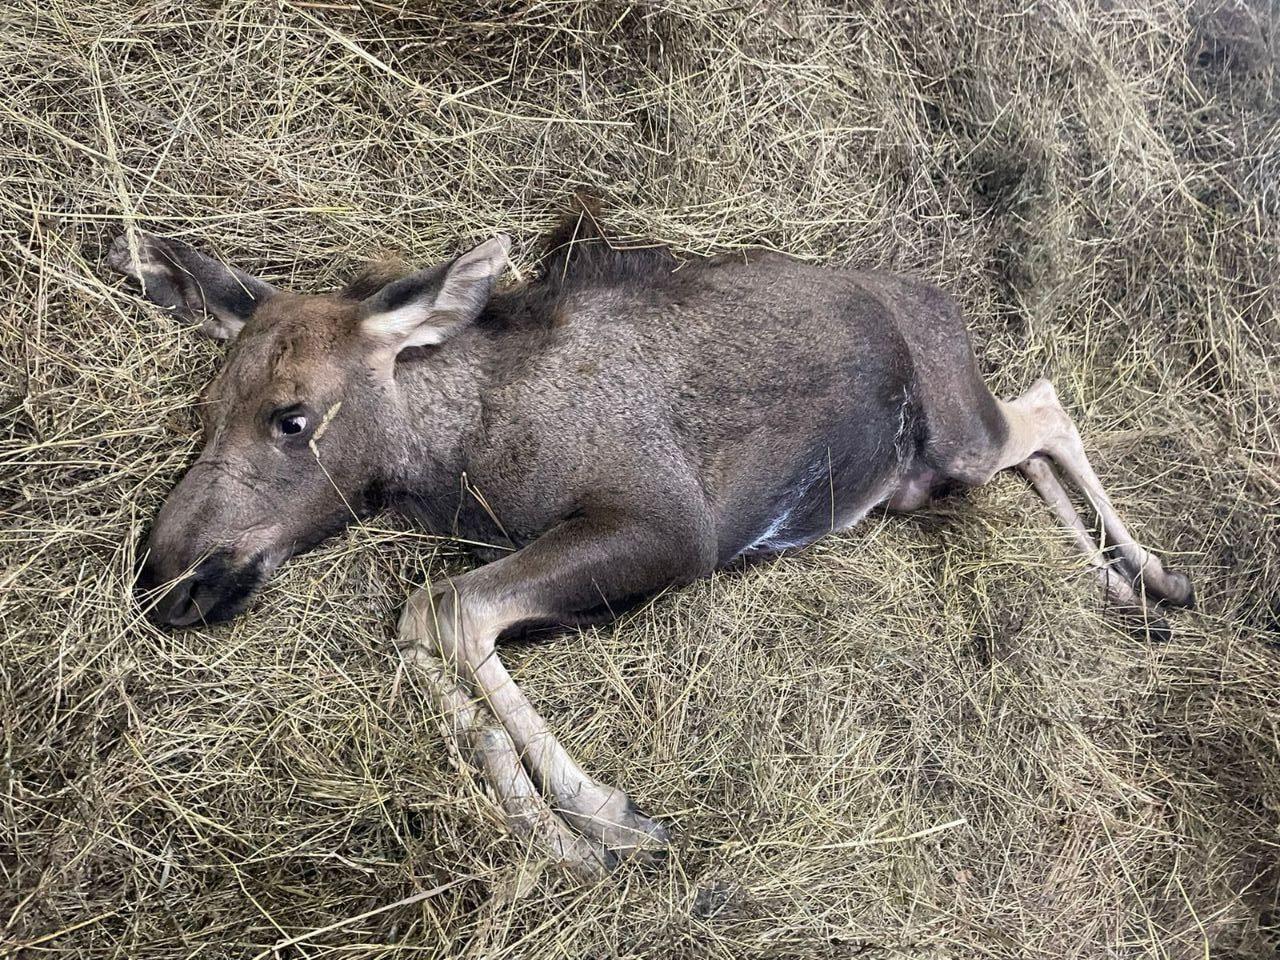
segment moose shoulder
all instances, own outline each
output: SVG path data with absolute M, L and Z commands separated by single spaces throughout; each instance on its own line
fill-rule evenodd
M 883 273 L 824 268 L 771 254 L 679 261 L 665 249 L 615 250 L 587 217 L 577 217 L 548 238 L 535 280 L 508 290 L 496 290 L 510 243 L 498 236 L 446 263 L 400 277 L 366 275 L 338 294 L 288 294 L 173 241 L 142 235 L 116 241 L 107 263 L 140 284 L 148 298 L 234 343 L 202 406 L 207 445 L 159 512 L 146 547 L 138 588 L 155 622 L 178 626 L 233 617 L 280 562 L 388 502 L 439 532 L 460 536 L 490 562 L 408 600 L 398 634 L 405 658 L 420 664 L 465 753 L 486 773 L 511 826 L 581 873 L 600 872 L 623 856 L 655 850 L 667 841 L 663 825 L 638 813 L 620 790 L 595 781 L 576 764 L 507 673 L 494 648 L 499 634 L 522 624 L 598 621 L 659 590 L 706 575 L 738 557 L 783 551 L 853 525 L 875 506 L 916 510 L 946 485 L 980 485 L 1001 469 L 1019 467 L 1090 557 L 1107 595 L 1126 610 L 1145 616 L 1148 604 L 1189 605 L 1192 585 L 1133 540 L 1088 462 L 1078 432 L 1046 380 L 1011 402 L 995 400 L 981 379 L 962 318 L 949 298 L 932 285 Z M 1114 562 L 1108 562 L 1060 484 L 1059 472 L 1096 506 Z

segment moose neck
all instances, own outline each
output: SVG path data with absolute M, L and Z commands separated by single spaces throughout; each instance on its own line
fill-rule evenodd
M 482 411 L 493 368 L 493 339 L 481 330 L 471 326 L 437 347 L 409 348 L 396 361 L 384 438 L 385 460 L 377 484 L 391 506 L 410 508 L 435 529 L 456 512 L 470 454 L 483 429 Z

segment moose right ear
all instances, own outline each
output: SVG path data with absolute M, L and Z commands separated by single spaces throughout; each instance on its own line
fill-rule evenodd
M 507 265 L 511 241 L 507 235 L 499 234 L 445 264 L 425 269 L 388 284 L 360 304 L 360 327 L 362 334 L 391 357 L 406 347 L 440 344 L 476 319 L 488 302 L 498 278 Z
M 122 235 L 114 241 L 106 259 L 107 266 L 138 284 L 146 298 L 185 319 L 197 322 L 204 334 L 224 340 L 236 336 L 255 310 L 279 292 L 276 288 L 237 269 L 228 267 L 200 253 L 182 242 L 139 233 L 136 237 L 136 257 L 130 247 L 128 235 Z

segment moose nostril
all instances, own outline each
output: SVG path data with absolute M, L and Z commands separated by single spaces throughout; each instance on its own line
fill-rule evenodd
M 259 574 L 263 561 L 255 558 L 246 563 L 234 564 L 230 551 L 217 551 L 193 567 L 188 566 L 178 579 L 166 574 L 169 562 L 145 563 L 139 574 L 136 589 L 137 600 L 149 620 L 159 627 L 188 627 L 202 622 L 212 623 L 231 618 L 260 582 Z
M 172 626 L 187 626 L 199 619 L 201 615 L 199 608 L 194 602 L 194 592 L 198 581 L 193 577 L 189 577 L 174 586 L 157 606 L 163 608 L 159 611 L 164 622 Z
M 155 595 L 163 589 L 165 583 L 150 569 L 145 568 L 139 575 L 137 590 L 138 599 L 148 619 L 159 627 L 177 627 L 190 625 L 200 618 L 200 612 L 195 602 L 194 594 L 199 584 L 195 577 L 188 577 L 164 590 L 160 596 Z
M 152 591 L 159 585 L 160 581 L 154 564 L 149 553 L 139 556 L 135 563 L 135 590 L 140 593 Z

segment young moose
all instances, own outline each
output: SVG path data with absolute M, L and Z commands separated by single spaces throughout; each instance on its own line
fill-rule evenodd
M 480 768 L 515 832 L 582 874 L 603 872 L 621 857 L 662 847 L 666 830 L 636 811 L 623 792 L 594 780 L 578 766 L 512 679 L 494 649 L 500 635 L 519 625 L 595 623 L 658 591 L 699 578 L 739 558 L 785 551 L 856 523 L 874 507 L 916 510 L 944 485 L 978 486 L 1010 466 L 1022 470 L 1088 555 L 1110 599 L 1140 613 L 1146 601 L 1188 606 L 1192 585 L 1134 541 L 1085 456 L 1078 431 L 1046 380 L 1009 403 L 994 399 L 979 374 L 962 318 L 949 297 L 929 284 L 881 273 L 817 267 L 771 253 L 680 262 L 664 249 L 613 250 L 586 215 L 571 219 L 548 240 L 537 280 L 506 291 L 494 289 L 507 261 L 509 239 L 500 235 L 446 263 L 395 279 L 369 273 L 336 295 L 289 294 L 174 241 L 142 235 L 116 240 L 107 263 L 141 285 L 147 298 L 234 343 L 201 408 L 207 445 L 158 513 L 138 581 L 157 624 L 179 626 L 232 618 L 280 563 L 383 505 L 394 505 L 432 530 L 474 543 L 486 564 L 408 600 L 398 639 L 406 660 L 419 664 L 462 752 Z M 1115 563 L 1107 563 L 1059 482 L 1058 471 L 1093 504 Z

